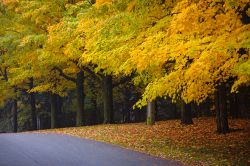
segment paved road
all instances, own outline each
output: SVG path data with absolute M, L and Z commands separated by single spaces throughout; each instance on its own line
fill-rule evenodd
M 159 166 L 163 165 L 166 166 L 179 166 L 182 164 L 175 162 L 153 157 L 145 154 L 132 151 L 115 146 L 95 141 L 77 138 L 64 135 L 48 134 L 22 133 L 20 134 L 0 134 L 0 166 Z

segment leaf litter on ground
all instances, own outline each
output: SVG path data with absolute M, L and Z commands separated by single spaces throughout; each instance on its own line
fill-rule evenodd
M 78 137 L 100 141 L 113 144 L 130 149 L 160 157 L 167 159 L 179 160 L 186 165 L 249 165 L 250 147 L 250 120 L 244 119 L 229 119 L 229 123 L 231 132 L 227 134 L 217 134 L 215 131 L 216 127 L 215 118 L 194 118 L 194 125 L 181 125 L 179 120 L 158 121 L 154 126 L 148 126 L 143 123 L 115 124 L 102 125 L 78 127 L 63 128 L 57 129 L 41 130 L 36 132 L 49 133 L 65 134 Z

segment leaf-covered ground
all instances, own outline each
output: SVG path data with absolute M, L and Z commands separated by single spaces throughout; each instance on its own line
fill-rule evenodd
M 40 131 L 38 132 L 57 133 L 64 134 L 101 141 L 110 143 L 138 151 L 147 153 L 164 158 L 178 160 L 188 165 L 249 165 L 250 163 L 249 156 L 250 158 L 250 120 L 232 119 L 229 120 L 230 127 L 233 131 L 231 133 L 224 135 L 220 135 L 215 132 L 216 127 L 214 118 L 202 118 L 198 119 L 194 119 L 194 125 L 184 126 L 177 120 L 162 121 L 158 122 L 153 126 L 147 126 L 143 123 L 129 124 L 99 125 L 95 126 L 79 127 L 57 129 Z

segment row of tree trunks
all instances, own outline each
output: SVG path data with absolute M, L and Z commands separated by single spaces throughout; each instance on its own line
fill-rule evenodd
M 30 94 L 29 92 L 29 96 L 31 111 L 31 117 L 32 119 L 31 118 L 32 125 L 31 123 L 32 129 L 33 130 L 37 130 L 37 123 L 36 108 L 36 104 L 35 95 L 32 91 Z M 17 116 L 17 100 L 16 98 L 14 99 L 13 100 L 12 112 L 13 124 L 13 132 L 17 132 L 18 127 Z M 33 78 L 30 78 L 29 81 L 30 81 L 29 84 L 29 89 L 32 89 L 34 87 L 34 83 Z M 17 92 L 17 88 L 15 87 L 14 86 L 14 90 L 15 94 Z
M 191 103 L 186 104 L 184 101 L 182 101 L 181 106 L 181 123 L 186 125 L 193 124 L 192 115 Z M 148 102 L 147 107 L 147 115 L 146 124 L 149 125 L 154 125 L 155 123 L 155 118 L 157 111 L 157 106 L 155 101 L 150 101 L 152 102 Z M 173 111 L 175 111 L 174 109 Z
M 81 71 L 76 75 L 76 79 L 70 77 L 61 72 L 62 76 L 67 79 L 71 81 L 75 82 L 76 86 L 77 96 L 77 108 L 78 106 L 76 113 L 76 126 L 80 126 L 85 125 L 86 122 L 84 110 L 84 74 L 83 70 L 79 70 Z M 104 122 L 102 122 L 106 124 L 110 123 L 114 123 L 113 101 L 113 96 L 112 92 L 113 88 L 112 80 L 112 76 L 108 75 L 107 76 L 103 76 L 102 80 L 103 90 L 103 94 L 104 114 Z M 92 120 L 94 115 L 95 117 L 98 112 L 98 109 L 97 112 L 94 113 L 91 116 Z M 98 118 L 95 120 L 99 122 Z M 97 101 L 92 101 L 95 102 Z
M 224 84 L 223 84 L 218 87 L 218 88 L 215 95 L 215 103 L 216 113 L 217 131 L 218 133 L 222 133 L 224 134 L 229 132 L 229 129 L 227 115 L 227 111 L 226 94 L 226 88 Z

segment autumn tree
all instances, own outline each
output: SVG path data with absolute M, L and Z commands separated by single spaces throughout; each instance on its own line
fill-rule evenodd
M 234 82 L 231 90 L 234 91 L 235 87 L 248 84 L 249 77 L 245 74 L 239 74 L 235 71 L 240 64 L 245 64 L 249 59 L 249 49 L 247 44 L 249 39 L 249 25 L 242 22 L 240 12 L 248 5 L 246 1 L 219 2 L 215 1 L 184 1 L 177 2 L 175 7 L 171 10 L 169 14 L 161 19 L 151 28 L 154 33 L 145 38 L 143 42 L 134 50 L 130 54 L 129 62 L 141 70 L 147 68 L 149 68 L 155 77 L 148 85 L 145 90 L 143 97 L 139 104 L 145 105 L 148 100 L 152 100 L 159 96 L 169 96 L 174 100 L 183 99 L 185 103 L 191 103 L 192 101 L 199 103 L 210 97 L 214 96 L 215 91 L 220 96 L 222 100 L 224 91 L 221 89 L 229 79 L 233 78 Z M 225 108 L 225 99 L 220 102 L 220 109 L 217 110 L 220 119 L 226 119 Z M 220 120 L 224 127 L 220 132 L 228 132 L 228 127 L 225 120 Z M 243 54 L 239 53 L 241 49 L 245 50 Z M 152 40 L 153 42 L 156 47 L 152 47 Z M 151 59 L 148 61 L 142 61 L 145 59 Z M 138 64 L 144 64 L 139 67 Z

